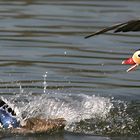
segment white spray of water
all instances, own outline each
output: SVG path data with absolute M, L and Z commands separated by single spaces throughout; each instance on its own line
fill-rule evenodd
M 78 122 L 81 120 L 99 117 L 103 119 L 106 118 L 106 117 L 113 105 L 112 104 L 109 98 L 100 97 L 94 96 L 84 95 L 82 94 L 74 96 L 64 95 L 60 95 L 57 97 L 49 95 L 43 94 L 45 95 L 31 97 L 34 99 L 27 104 L 20 108 L 21 113 L 23 113 L 23 111 L 26 115 L 26 118 L 38 116 L 40 116 L 44 118 L 65 118 L 65 119 L 67 122 L 69 124 L 73 122 Z
M 48 87 L 47 80 L 47 73 L 49 72 L 45 72 L 45 74 L 43 76 L 44 79 L 43 86 L 44 87 L 43 92 L 46 93 L 47 85 Z

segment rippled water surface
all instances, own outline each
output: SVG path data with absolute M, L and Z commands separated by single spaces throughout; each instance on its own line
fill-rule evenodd
M 98 140 L 138 140 L 140 133 L 140 68 L 133 72 L 126 73 L 128 66 L 121 65 L 121 62 L 132 55 L 135 50 L 140 49 L 140 33 L 133 33 L 135 32 L 114 34 L 111 32 L 88 39 L 84 39 L 85 36 L 95 31 L 116 23 L 139 18 L 140 10 L 140 0 L 49 0 L 0 0 L 0 94 L 4 99 L 18 107 L 21 116 L 23 112 L 29 117 L 39 115 L 47 117 L 64 117 L 68 123 L 63 134 L 52 136 L 23 136 L 7 138 L 2 138 L 5 140 L 12 140 L 14 139 L 23 140 L 27 139 L 32 140 L 68 140 L 72 139 L 77 140 L 89 140 L 93 139 Z

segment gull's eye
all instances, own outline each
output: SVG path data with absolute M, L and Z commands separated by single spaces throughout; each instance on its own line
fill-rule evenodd
M 138 54 L 138 57 L 140 57 L 140 54 Z

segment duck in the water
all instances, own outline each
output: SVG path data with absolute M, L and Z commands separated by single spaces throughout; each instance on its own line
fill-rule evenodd
M 64 130 L 64 128 L 66 124 L 66 122 L 64 118 L 48 119 L 46 119 L 38 117 L 34 117 L 28 118 L 24 120 L 24 124 L 23 122 L 21 123 L 17 118 L 16 113 L 6 102 L 1 99 L 0 100 L 0 119 L 1 129 L 5 129 L 6 130 L 4 135 L 10 134 L 25 134 L 42 133 L 53 133 Z

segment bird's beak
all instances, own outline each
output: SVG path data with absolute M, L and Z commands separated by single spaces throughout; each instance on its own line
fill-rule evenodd
M 121 63 L 124 64 L 133 65 L 126 71 L 128 72 L 136 69 L 136 67 L 140 64 L 136 64 L 133 59 L 134 58 L 129 58 L 125 60 Z

